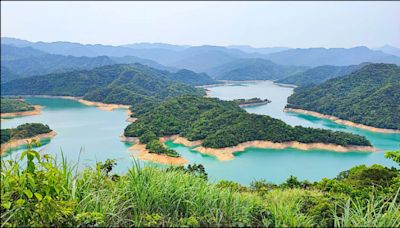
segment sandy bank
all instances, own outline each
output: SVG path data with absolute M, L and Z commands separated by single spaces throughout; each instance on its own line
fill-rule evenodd
M 376 150 L 375 148 L 367 146 L 346 146 L 346 147 L 334 144 L 314 143 L 307 144 L 294 141 L 292 142 L 276 143 L 269 141 L 256 140 L 254 141 L 245 142 L 231 147 L 213 149 L 215 148 L 198 147 L 194 149 L 200 153 L 207 154 L 214 156 L 223 161 L 230 160 L 234 158 L 234 153 L 237 152 L 243 151 L 248 148 L 274 149 L 278 149 L 293 148 L 301 150 L 311 150 L 315 149 L 324 150 L 329 150 L 339 152 L 359 151 L 370 152 L 375 152 Z
M 106 103 L 90 101 L 82 99 L 78 99 L 79 102 L 86 105 L 91 106 L 95 106 L 102 110 L 109 111 L 113 111 L 115 109 L 129 109 L 130 106 L 129 105 L 115 104 L 106 104 Z
M 322 114 L 317 112 L 299 109 L 285 108 L 284 111 L 287 112 L 291 112 L 309 115 L 320 118 L 328 119 L 333 121 L 339 124 L 348 126 L 362 129 L 374 132 L 385 133 L 400 133 L 400 130 L 389 129 L 379 128 L 374 127 L 361 124 L 337 118 L 338 117 Z
M 170 140 L 177 144 L 181 144 L 185 146 L 191 147 L 195 147 L 193 149 L 203 154 L 214 156 L 218 159 L 222 161 L 232 160 L 234 157 L 234 153 L 237 152 L 243 151 L 248 148 L 276 149 L 295 148 L 295 149 L 306 150 L 318 149 L 323 150 L 329 150 L 339 152 L 359 151 L 368 152 L 374 152 L 377 150 L 375 148 L 367 146 L 343 146 L 332 144 L 317 143 L 313 143 L 307 144 L 294 141 L 292 142 L 276 143 L 269 141 L 258 140 L 241 143 L 235 146 L 223 148 L 208 148 L 201 146 L 202 140 L 190 141 L 184 138 L 177 135 L 172 135 L 174 136 L 169 136 L 160 138 L 161 143 Z
M 2 113 L 0 114 L 1 118 L 9 118 L 21 116 L 22 116 L 39 115 L 41 112 L 41 106 L 37 105 L 34 105 L 34 110 L 21 112 L 6 113 Z
M 14 148 L 19 146 L 24 145 L 33 140 L 37 140 L 39 141 L 42 139 L 46 139 L 54 137 L 57 135 L 55 131 L 51 131 L 51 132 L 43 134 L 40 134 L 33 137 L 21 139 L 15 139 L 1 145 L 1 147 L 0 154 L 9 149 Z
M 202 142 L 201 140 L 193 141 L 189 141 L 188 139 L 181 137 L 178 135 L 171 135 L 173 136 L 168 136 L 162 137 L 160 138 L 160 142 L 165 143 L 167 141 L 173 141 L 173 143 L 177 144 L 181 144 L 188 147 L 193 147 L 200 146 Z
M 139 138 L 135 137 L 127 137 L 122 134 L 119 138 L 120 140 L 120 141 L 124 142 L 133 143 L 139 143 Z
M 76 100 L 81 99 L 81 97 L 65 96 L 61 96 L 45 95 L 18 95 L 25 98 L 26 97 L 31 97 L 46 98 L 54 98 L 65 99 Z
M 129 148 L 129 150 L 138 151 L 133 155 L 140 159 L 157 163 L 169 165 L 184 165 L 188 163 L 188 162 L 185 158 L 181 157 L 176 158 L 161 154 L 150 153 L 146 148 L 145 144 L 138 143 Z

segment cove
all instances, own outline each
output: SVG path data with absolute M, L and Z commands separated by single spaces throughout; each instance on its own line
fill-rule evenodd
M 372 153 L 354 152 L 342 153 L 324 150 L 313 150 L 305 151 L 293 149 L 285 149 L 281 150 L 249 148 L 243 152 L 236 153 L 235 159 L 224 162 L 219 161 L 213 157 L 201 154 L 187 147 L 167 141 L 167 146 L 178 151 L 181 155 L 192 163 L 200 163 L 204 165 L 212 181 L 225 179 L 247 184 L 254 180 L 263 178 L 270 182 L 280 183 L 292 175 L 296 176 L 300 179 L 319 180 L 324 177 L 333 178 L 340 172 L 360 164 L 370 165 L 375 163 L 387 166 L 396 166 L 394 162 L 384 158 L 383 151 L 397 149 L 400 143 L 400 134 L 387 134 L 370 132 L 337 124 L 331 121 L 305 115 L 283 112 L 287 97 L 293 93 L 293 88 L 280 86 L 268 81 L 260 82 L 237 82 L 219 86 L 209 87 L 209 96 L 227 100 L 256 97 L 272 100 L 269 104 L 245 108 L 248 112 L 269 115 L 275 118 L 281 119 L 289 124 L 345 131 L 366 136 L 381 152 Z M 86 106 L 76 101 L 71 100 L 48 98 L 27 98 L 28 102 L 43 106 L 42 114 L 37 116 L 29 116 L 11 119 L 2 122 L 2 128 L 13 127 L 26 122 L 39 122 L 47 124 L 59 134 L 41 148 L 47 153 L 59 155 L 61 150 L 70 161 L 82 164 L 87 165 L 110 158 L 117 159 L 116 172 L 125 172 L 131 166 L 134 161 L 128 148 L 131 144 L 120 142 L 119 138 L 127 124 L 125 110 L 103 111 L 95 107 Z M 15 150 L 8 157 L 17 156 L 21 150 Z M 145 166 L 150 163 L 140 162 Z

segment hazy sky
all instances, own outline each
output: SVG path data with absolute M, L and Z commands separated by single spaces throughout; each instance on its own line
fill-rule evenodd
M 244 44 L 260 47 L 278 46 L 301 47 L 348 47 L 364 45 L 374 47 L 390 44 L 400 47 L 400 2 L 5 2 L 1 1 L 1 35 L 36 41 L 68 41 L 86 43 L 96 43 L 117 45 L 122 44 L 141 42 L 162 42 L 176 44 L 200 45 L 204 44 L 221 45 Z

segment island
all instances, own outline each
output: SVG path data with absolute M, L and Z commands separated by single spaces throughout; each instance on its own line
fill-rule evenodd
M 166 140 L 174 140 L 174 142 L 194 147 L 198 152 L 215 156 L 221 160 L 234 159 L 234 152 L 241 151 L 249 147 L 268 148 L 280 149 L 290 147 L 301 149 L 324 149 L 344 152 L 349 151 L 375 151 L 370 142 L 363 136 L 343 132 L 297 126 L 293 127 L 280 120 L 264 115 L 251 114 L 240 108 L 236 101 L 224 101 L 214 98 L 186 95 L 166 100 L 159 105 L 141 114 L 133 114 L 138 119 L 129 125 L 124 132 L 124 136 L 128 138 L 137 138 L 141 145 L 146 145 L 146 153 L 174 157 L 179 157 L 178 153 L 166 148 L 163 144 Z
M 20 116 L 37 115 L 41 113 L 41 107 L 37 105 L 34 105 L 30 104 L 22 99 L 18 98 L 1 98 L 1 108 L 0 110 L 1 118 L 8 118 Z
M 24 145 L 33 140 L 39 141 L 42 139 L 51 138 L 55 136 L 56 132 L 50 129 L 48 125 L 46 125 L 39 123 L 26 123 L 13 128 L 1 129 L 1 153 L 9 149 L 15 148 L 19 146 Z
M 240 106 L 243 107 L 255 106 L 267 104 L 271 102 L 271 101 L 267 99 L 263 99 L 256 97 L 248 99 L 235 99 L 232 101 L 236 103 Z
M 288 99 L 288 103 L 285 110 L 291 112 L 295 112 L 329 119 L 343 125 L 360 128 L 371 131 L 385 133 L 400 133 L 400 119 L 398 113 L 400 113 L 400 67 L 394 64 L 387 64 L 379 63 L 377 64 L 369 64 L 345 76 L 332 79 L 318 85 L 303 86 L 295 89 L 294 93 Z

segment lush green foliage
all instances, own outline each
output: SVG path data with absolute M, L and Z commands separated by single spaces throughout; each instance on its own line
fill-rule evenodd
M 0 113 L 4 113 L 21 112 L 34 110 L 34 106 L 20 99 L 15 99 L 1 98 L 1 106 Z
M 341 66 L 334 66 L 326 65 L 324 66 L 319 66 L 290 76 L 282 79 L 277 80 L 278 83 L 291 84 L 302 86 L 312 84 L 320 84 L 330 79 L 335 78 L 349 74 L 358 69 L 361 65 Z
M 315 86 L 307 86 L 296 89 L 294 94 L 288 98 L 288 107 L 309 110 L 329 115 L 335 116 L 339 118 L 375 127 L 393 129 L 400 129 L 400 98 L 400 67 L 395 65 L 387 64 L 370 64 L 346 76 L 329 80 L 322 84 Z
M 305 143 L 313 143 L 317 142 L 326 143 L 331 143 L 345 146 L 350 145 L 370 145 L 369 141 L 364 137 L 342 132 L 336 132 L 328 130 L 307 128 L 298 126 L 292 127 L 279 120 L 263 115 L 249 114 L 238 106 L 236 102 L 230 101 L 222 101 L 218 99 L 193 96 L 184 96 L 176 98 L 170 99 L 149 111 L 137 116 L 138 120 L 127 127 L 124 132 L 125 136 L 132 137 L 139 137 L 142 143 L 146 143 L 159 138 L 159 137 L 178 134 L 190 140 L 203 140 L 203 146 L 207 147 L 216 148 L 226 147 L 236 145 L 242 142 L 257 140 L 267 140 L 275 142 L 297 141 Z
M 1 226 L 59 226 L 97 227 L 132 226 L 172 226 L 187 227 L 210 226 L 263 226 L 267 227 L 336 226 L 398 227 L 400 223 L 400 203 L 398 196 L 400 189 L 400 171 L 375 165 L 370 167 L 359 166 L 344 172 L 333 179 L 325 179 L 319 182 L 298 181 L 293 175 L 280 185 L 272 184 L 262 180 L 253 182 L 249 187 L 230 181 L 222 181 L 216 184 L 207 182 L 207 174 L 202 165 L 193 164 L 187 167 L 170 167 L 163 169 L 150 166 L 143 168 L 136 164 L 124 175 L 120 176 L 112 173 L 112 169 L 116 164 L 115 159 L 97 163 L 96 168 L 85 168 L 81 170 L 76 165 L 69 165 L 63 156 L 61 164 L 46 154 L 42 156 L 30 147 L 18 161 L 1 159 Z
M 180 70 L 174 73 L 169 74 L 168 77 L 172 80 L 178 81 L 189 85 L 196 86 L 205 85 L 209 85 L 218 83 L 218 82 L 207 75 L 208 74 L 202 73 L 199 74 L 185 69 L 184 70 Z
M 37 135 L 42 134 L 48 133 L 52 131 L 49 127 L 50 126 L 39 123 L 27 123 L 23 124 L 18 126 L 19 127 L 13 128 L 1 129 L 1 144 L 2 144 L 14 139 L 20 139 L 29 138 Z
M 387 152 L 385 153 L 385 157 L 392 159 L 392 160 L 400 165 L 400 150 L 396 150 L 398 151 L 393 151 Z
M 107 103 L 112 103 L 134 105 L 134 112 L 136 107 L 146 106 L 148 103 L 155 104 L 167 98 L 186 94 L 203 95 L 205 91 L 168 79 L 170 72 L 158 70 L 138 64 L 132 65 L 116 65 L 106 66 L 87 71 L 75 71 L 67 73 L 56 74 L 52 74 L 16 80 L 2 85 L 2 94 L 33 95 L 50 95 L 73 96 L 82 96 L 88 100 Z
M 219 188 L 207 182 L 203 176 L 197 176 L 199 168 L 188 168 L 187 170 L 173 169 L 162 170 L 154 167 L 139 168 L 134 166 L 125 176 L 112 175 L 99 163 L 95 169 L 86 169 L 78 173 L 74 173 L 75 167 L 67 165 L 65 161 L 57 166 L 55 161 L 46 155 L 41 158 L 37 152 L 30 150 L 26 152 L 28 165 L 25 169 L 19 166 L 17 162 L 2 160 L 1 211 L 2 226 L 101 226 L 188 226 L 192 227 L 203 226 L 260 226 L 269 219 L 269 215 L 260 197 L 238 193 Z
M 166 148 L 159 140 L 155 139 L 152 139 L 146 143 L 146 149 L 148 149 L 150 153 L 163 154 L 165 154 L 172 157 L 179 157 L 180 155 L 174 150 Z M 143 138 L 142 136 L 141 138 Z
M 268 60 L 264 59 L 257 58 L 257 59 L 250 58 L 248 59 L 239 59 L 216 67 L 208 71 L 210 75 L 218 79 L 223 80 L 232 80 L 236 81 L 247 80 L 272 80 L 281 78 L 286 77 L 295 73 L 301 72 L 306 69 L 306 67 L 286 66 L 278 65 Z

